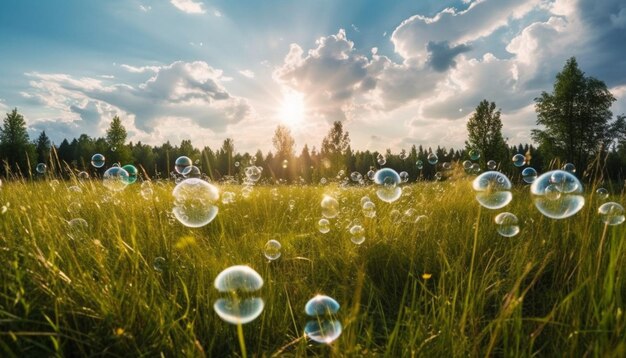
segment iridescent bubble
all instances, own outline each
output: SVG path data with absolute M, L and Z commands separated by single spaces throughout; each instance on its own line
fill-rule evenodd
M 279 241 L 272 239 L 267 242 L 264 247 L 264 254 L 267 259 L 271 261 L 278 259 L 281 255 L 281 250 L 282 246 Z
M 208 224 L 215 218 L 218 212 L 218 208 L 215 204 L 219 198 L 219 191 L 215 186 L 197 178 L 189 178 L 177 184 L 172 193 L 174 200 L 174 204 L 173 213 L 177 220 L 187 227 L 197 228 Z
M 91 165 L 96 168 L 100 168 L 104 166 L 105 164 L 105 157 L 101 154 L 94 154 L 91 159 Z
M 416 227 L 418 231 L 427 231 L 427 230 L 429 227 L 429 220 L 428 216 L 424 215 L 419 215 L 415 221 Z
M 583 194 L 583 187 L 579 180 L 572 174 L 561 170 L 555 170 L 543 174 L 536 179 L 532 184 L 530 188 L 534 203 L 538 210 L 544 215 L 550 218 L 557 219 L 563 219 L 571 216 L 575 214 L 583 208 L 585 200 Z
M 418 170 L 422 170 L 423 169 L 423 165 L 424 165 L 422 160 L 417 160 L 416 162 L 416 166 Z
M 613 202 L 608 202 L 603 204 L 598 208 L 598 212 L 603 222 L 608 225 L 612 226 L 622 224 L 625 220 L 624 212 L 624 208 L 620 204 Z
M 497 164 L 496 161 L 492 160 L 489 160 L 486 164 L 488 169 L 490 170 L 494 170 L 497 168 Z
M 408 172 L 404 171 L 403 171 L 399 173 L 399 174 L 401 181 L 401 182 L 405 183 L 408 182 L 409 178 L 409 176 Z
M 77 175 L 78 179 L 81 180 L 88 180 L 90 176 L 89 175 L 88 173 L 84 171 L 80 171 Z
M 494 220 L 497 227 L 497 231 L 501 236 L 508 237 L 512 237 L 518 234 L 520 230 L 518 224 L 518 220 L 517 216 L 508 212 L 504 212 L 497 215 Z
M 530 167 L 528 167 L 522 170 L 522 178 L 524 182 L 531 184 L 537 177 L 537 172 L 534 168 Z
M 609 193 L 607 189 L 601 187 L 596 190 L 596 195 L 599 199 L 604 200 L 608 199 L 609 195 Z
M 413 208 L 408 208 L 404 213 L 402 219 L 402 221 L 409 224 L 413 224 L 417 222 L 418 216 L 417 210 Z
M 222 200 L 221 198 L 222 203 L 227 205 L 233 203 L 235 200 L 235 195 L 234 193 L 229 191 L 225 191 L 222 195 Z
M 377 157 L 377 163 L 381 166 L 385 165 L 386 163 L 386 159 L 383 155 L 379 153 Z
M 526 159 L 524 155 L 520 154 L 517 154 L 513 156 L 512 161 L 515 167 L 521 167 L 525 165 L 526 163 Z
M 368 201 L 362 204 L 362 211 L 364 216 L 368 218 L 372 218 L 376 216 L 376 207 L 374 203 L 370 201 Z
M 567 163 L 563 166 L 562 170 L 571 173 L 575 173 L 576 171 L 575 165 L 571 163 Z
M 367 202 L 371 202 L 371 199 L 367 196 L 363 196 L 360 200 L 361 206 L 362 206 Z
M 195 165 L 191 165 L 186 167 L 185 167 L 181 174 L 186 178 L 201 178 L 202 176 L 201 170 L 196 166 Z
M 127 171 L 119 167 L 112 167 L 107 169 L 103 175 L 103 185 L 112 191 L 120 191 L 126 188 L 127 184 L 128 186 L 129 175 Z
M 330 223 L 327 219 L 323 218 L 318 221 L 318 229 L 320 233 L 325 234 L 329 232 L 330 230 Z
M 339 202 L 334 198 L 328 195 L 325 195 L 322 200 L 321 202 L 322 214 L 325 218 L 333 218 L 337 216 L 339 212 Z
M 371 169 L 367 172 L 367 177 L 369 180 L 373 180 L 375 175 L 375 171 Z
M 356 172 L 352 172 L 350 176 L 351 180 L 355 182 L 360 182 L 363 178 L 362 174 L 358 172 L 354 171 Z
M 476 149 L 471 149 L 469 152 L 470 159 L 473 161 L 475 161 L 479 159 L 480 157 L 480 152 Z
M 182 174 L 185 169 L 186 168 L 193 165 L 192 161 L 189 157 L 185 156 L 181 156 L 176 159 L 175 164 L 175 169 L 176 173 L 181 174 Z
M 509 204 L 512 199 L 511 187 L 512 187 L 511 183 L 505 175 L 499 172 L 493 171 L 488 171 L 476 177 L 472 184 L 475 191 L 477 201 L 484 207 L 490 209 L 499 209 Z
M 306 302 L 305 309 L 305 313 L 309 316 L 315 318 L 306 323 L 304 331 L 306 336 L 313 341 L 320 343 L 330 344 L 340 336 L 342 332 L 342 326 L 340 322 L 336 317 L 340 307 L 337 301 L 328 296 L 322 295 L 318 295 Z
M 36 166 L 36 172 L 40 174 L 44 174 L 47 168 L 46 164 L 42 163 L 38 163 Z
M 473 163 L 471 169 L 471 173 L 475 174 L 479 174 L 481 170 L 480 167 L 479 163 Z
M 427 157 L 427 162 L 428 160 L 429 164 L 433 165 L 437 164 L 438 160 L 438 158 L 436 154 L 434 153 L 429 153 Z
M 364 231 L 365 233 L 364 228 L 360 225 L 353 225 L 350 229 L 349 231 L 351 235 L 351 241 L 355 244 L 359 245 L 363 243 L 365 240 Z
M 262 312 L 264 307 L 264 303 L 262 298 L 256 296 L 256 292 L 262 288 L 263 284 L 263 280 L 257 272 L 248 266 L 240 265 L 227 268 L 216 277 L 214 284 L 215 288 L 225 296 L 215 301 L 213 308 L 220 318 L 226 322 L 232 324 L 245 324 L 250 322 L 257 318 Z
M 402 189 L 398 185 L 401 181 L 399 174 L 394 170 L 390 168 L 384 168 L 377 171 L 374 178 L 374 183 L 381 185 L 376 191 L 377 196 L 382 200 L 389 203 L 393 202 L 399 199 L 402 193 Z
M 156 272 L 161 273 L 166 269 L 167 265 L 166 259 L 162 257 L 156 257 L 153 261 L 153 268 Z
M 245 174 L 247 179 L 253 183 L 257 182 L 260 178 L 262 173 L 261 168 L 253 165 L 253 166 L 246 167 L 244 172 Z
M 138 177 L 138 172 L 137 168 L 133 165 L 132 164 L 128 164 L 121 167 L 128 173 L 127 184 L 131 184 L 135 183 Z
M 469 171 L 470 171 L 473 163 L 469 160 L 465 160 L 463 163 L 463 166 L 464 170 Z

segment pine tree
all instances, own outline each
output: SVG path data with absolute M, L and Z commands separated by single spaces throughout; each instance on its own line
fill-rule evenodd
M 0 129 L 0 158 L 5 164 L 2 169 L 5 175 L 8 171 L 26 173 L 30 165 L 29 160 L 35 160 L 35 149 L 34 144 L 30 143 L 24 118 L 15 108 L 11 113 L 7 113 L 3 123 L 2 129 Z

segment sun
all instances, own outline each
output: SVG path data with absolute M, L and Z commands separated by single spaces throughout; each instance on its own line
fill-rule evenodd
M 303 122 L 305 115 L 305 106 L 304 99 L 302 94 L 298 92 L 292 91 L 284 94 L 283 99 L 280 106 L 279 113 L 280 120 L 286 124 L 292 126 L 297 126 Z

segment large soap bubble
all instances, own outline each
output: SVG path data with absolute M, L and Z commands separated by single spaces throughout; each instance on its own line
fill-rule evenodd
M 103 176 L 103 183 L 105 187 L 112 191 L 120 191 L 126 188 L 129 183 L 129 173 L 122 168 L 114 166 L 106 170 Z
M 174 215 L 183 225 L 194 228 L 201 227 L 212 221 L 216 216 L 219 208 L 215 205 L 219 198 L 219 191 L 215 186 L 197 178 L 192 178 L 181 181 L 173 190 L 174 206 L 173 211 Z
M 374 177 L 374 182 L 381 186 L 375 191 L 380 200 L 390 203 L 395 201 L 399 199 L 402 193 L 402 190 L 399 186 L 402 180 L 399 174 L 394 170 L 390 168 L 384 168 L 377 171 Z
M 328 296 L 322 295 L 317 295 L 308 301 L 305 306 L 305 311 L 307 315 L 315 319 L 307 322 L 304 330 L 307 337 L 312 340 L 321 343 L 330 344 L 340 336 L 342 332 L 342 326 L 339 320 L 336 319 L 336 315 L 339 310 L 340 306 L 336 300 Z
M 242 265 L 236 265 L 226 269 L 219 274 L 214 281 L 214 285 L 217 290 L 225 295 L 214 303 L 214 310 L 222 320 L 232 324 L 245 324 L 250 322 L 257 318 L 262 312 L 264 307 L 264 302 L 262 298 L 256 296 L 255 292 L 262 288 L 263 284 L 263 279 L 257 272 L 248 266 Z
M 325 195 L 322 200 L 321 202 L 322 214 L 325 218 L 335 218 L 339 213 L 339 202 L 334 198 L 328 195 Z
M 560 170 L 555 170 L 543 174 L 536 179 L 532 184 L 530 190 L 533 197 L 534 204 L 541 213 L 549 218 L 558 219 L 563 219 L 572 216 L 582 209 L 585 202 L 582 185 L 578 179 L 570 173 Z
M 494 171 L 488 171 L 475 178 L 473 182 L 473 188 L 476 192 L 476 200 L 484 207 L 490 209 L 499 209 L 504 207 L 509 204 L 512 199 L 512 194 L 510 191 L 512 186 L 510 180 L 502 173 Z
M 138 170 L 135 166 L 131 164 L 127 164 L 122 167 L 128 174 L 128 184 L 132 184 L 135 183 L 138 177 Z
M 598 208 L 598 212 L 603 222 L 608 225 L 618 225 L 623 223 L 626 218 L 624 214 L 624 210 L 623 206 L 617 203 L 613 202 L 608 202 L 603 204 Z

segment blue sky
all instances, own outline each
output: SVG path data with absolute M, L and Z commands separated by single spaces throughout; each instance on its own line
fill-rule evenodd
M 503 131 L 511 144 L 530 141 L 529 132 L 536 120 L 532 100 L 543 90 L 550 91 L 555 76 L 568 57 L 575 56 L 586 73 L 604 80 L 618 100 L 613 109 L 615 115 L 626 112 L 626 4 L 617 0 L 526 0 L 404 1 L 294 1 L 280 0 L 258 1 L 161 0 L 63 1 L 5 0 L 0 13 L 0 112 L 16 107 L 25 115 L 32 137 L 44 129 L 56 143 L 86 133 L 91 136 L 103 136 L 111 117 L 119 114 L 129 132 L 130 140 L 157 144 L 191 139 L 195 145 L 219 146 L 225 137 L 234 137 L 237 150 L 271 149 L 271 136 L 277 124 L 289 125 L 299 145 L 318 146 L 333 120 L 344 120 L 355 148 L 376 150 L 408 148 L 413 144 L 461 147 L 466 136 L 465 121 L 482 98 L 494 101 L 502 109 Z

